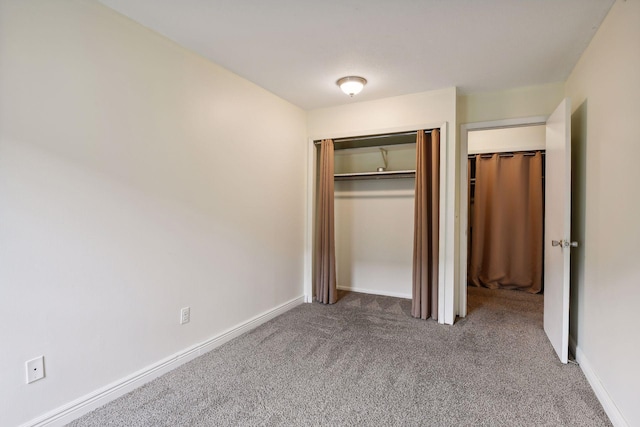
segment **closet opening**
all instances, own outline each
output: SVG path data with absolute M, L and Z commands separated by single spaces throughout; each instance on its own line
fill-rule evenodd
M 416 153 L 416 130 L 404 132 L 334 138 L 334 209 L 336 280 L 337 290 L 397 297 L 411 299 Z M 314 141 L 316 149 L 319 155 L 319 141 Z M 320 170 L 318 157 L 316 170 Z
M 443 187 L 447 183 L 442 179 L 443 171 L 440 166 L 447 152 L 441 149 L 441 128 L 433 126 L 421 131 L 413 130 L 317 140 L 311 141 L 315 181 L 313 185 L 315 206 L 312 211 L 314 224 L 313 263 L 311 263 L 313 300 L 328 304 L 336 302 L 336 297 L 349 291 L 366 294 L 398 297 L 410 300 L 411 316 L 426 319 L 430 317 L 442 323 L 439 317 L 441 308 L 438 292 L 443 283 L 438 273 L 443 249 L 438 237 L 442 232 Z M 335 266 L 331 265 L 331 235 L 334 239 Z M 331 289 L 342 292 L 336 295 Z
M 338 290 L 383 295 L 411 299 L 414 222 L 415 175 L 416 159 L 416 132 L 407 132 L 402 134 L 378 135 L 372 137 L 339 139 L 335 140 L 334 166 L 335 240 L 337 284 Z
M 466 292 L 484 298 L 499 298 L 521 304 L 524 311 L 542 314 L 543 307 L 544 215 L 545 125 L 468 131 L 467 144 L 467 223 Z

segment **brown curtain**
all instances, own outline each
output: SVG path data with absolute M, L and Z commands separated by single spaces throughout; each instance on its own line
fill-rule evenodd
M 314 281 L 316 300 L 325 304 L 334 304 L 337 300 L 335 257 L 334 214 L 334 145 L 332 140 L 322 140 L 320 147 L 320 170 L 319 177 L 316 239 L 317 245 L 316 249 L 314 270 L 315 274 Z
M 439 147 L 440 143 L 439 130 L 432 130 L 430 136 L 421 130 L 417 132 L 416 151 L 416 171 L 414 229 L 413 271 L 412 316 L 424 319 L 431 317 L 437 321 L 438 307 L 438 270 L 439 238 Z
M 506 156 L 497 154 L 476 156 L 475 192 L 471 233 L 471 253 L 469 265 L 469 282 L 474 285 L 492 288 L 519 289 L 534 293 L 542 291 L 543 241 L 543 201 L 542 156 L 539 151 L 534 156 L 521 153 Z

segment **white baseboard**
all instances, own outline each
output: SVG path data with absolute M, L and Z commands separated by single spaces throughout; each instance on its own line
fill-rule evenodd
M 413 297 L 409 294 L 395 292 L 391 292 L 376 290 L 367 289 L 355 287 L 348 287 L 338 286 L 337 289 L 342 290 L 354 292 L 370 294 L 395 297 L 406 299 L 410 299 Z
M 590 364 L 587 358 L 581 350 L 576 344 L 574 337 L 570 336 L 569 339 L 569 344 L 571 352 L 575 355 L 576 360 L 584 374 L 610 420 L 615 427 L 629 427 L 629 425 L 622 414 L 617 407 L 614 402 Z
M 229 329 L 205 341 L 185 349 L 91 393 L 53 410 L 20 426 L 23 427 L 60 427 L 105 404 L 137 388 L 195 358 L 212 350 L 254 328 L 288 311 L 304 302 L 304 296 L 300 296 L 252 318 Z

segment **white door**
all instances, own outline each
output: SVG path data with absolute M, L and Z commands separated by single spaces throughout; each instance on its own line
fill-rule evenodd
M 571 130 L 570 126 L 571 112 L 570 98 L 565 98 L 548 119 L 546 125 L 545 209 L 544 264 L 544 330 L 563 364 L 568 362 L 570 268 L 571 192 Z

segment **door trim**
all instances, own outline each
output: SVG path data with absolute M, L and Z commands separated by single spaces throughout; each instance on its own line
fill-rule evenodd
M 466 317 L 467 313 L 467 258 L 468 202 L 467 198 L 468 190 L 467 164 L 468 158 L 468 131 L 488 130 L 541 125 L 545 125 L 547 120 L 548 116 L 532 116 L 528 117 L 471 123 L 461 125 L 460 130 L 459 162 L 458 166 L 459 192 L 459 224 L 458 235 L 459 239 L 458 244 L 459 263 L 458 268 L 459 288 L 457 289 L 458 297 L 458 305 L 457 309 L 459 317 Z

